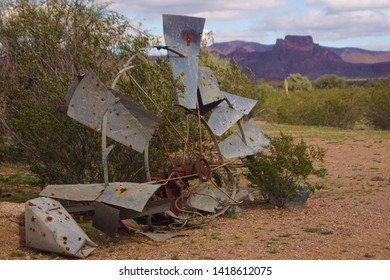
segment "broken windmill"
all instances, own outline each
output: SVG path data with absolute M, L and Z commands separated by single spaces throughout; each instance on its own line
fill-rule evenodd
M 73 219 L 69 212 L 94 211 L 93 226 L 110 236 L 115 236 L 120 226 L 160 241 L 174 235 L 169 233 L 159 234 L 152 230 L 160 228 L 156 222 L 163 220 L 165 225 L 174 225 L 182 227 L 202 223 L 206 219 L 220 215 L 249 196 L 248 190 L 237 191 L 236 181 L 230 166 L 234 159 L 254 155 L 262 151 L 269 143 L 253 119 L 248 119 L 248 115 L 255 105 L 257 101 L 228 93 L 220 90 L 218 80 L 208 67 L 198 67 L 198 58 L 205 19 L 201 18 L 172 15 L 163 15 L 163 25 L 166 46 L 157 46 L 166 49 L 174 77 L 180 79 L 185 86 L 184 92 L 178 93 L 178 110 L 184 110 L 187 114 L 187 120 L 196 121 L 199 128 L 199 143 L 193 146 L 187 134 L 178 132 L 173 123 L 170 122 L 185 148 L 182 160 L 172 160 L 165 170 L 151 175 L 149 164 L 149 144 L 163 116 L 163 112 L 157 115 L 140 106 L 114 90 L 120 75 L 132 68 L 131 64 L 137 55 L 130 59 L 109 88 L 92 72 L 77 78 L 67 94 L 67 115 L 92 129 L 102 134 L 102 162 L 104 178 L 104 183 L 68 185 L 49 185 L 40 193 L 41 197 L 26 202 L 26 243 L 29 247 L 82 258 L 86 257 L 98 246 L 90 240 Z M 145 182 L 109 182 L 108 161 L 113 145 L 107 147 L 107 137 L 140 153 L 145 154 Z M 83 207 L 64 207 L 59 201 L 83 202 Z M 207 145 L 212 147 L 209 153 L 203 144 L 205 131 L 211 140 Z M 223 140 L 217 141 L 234 127 L 239 128 Z M 142 223 L 146 223 L 149 231 L 145 231 Z

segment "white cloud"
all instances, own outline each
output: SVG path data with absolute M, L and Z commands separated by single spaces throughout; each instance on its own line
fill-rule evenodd
M 390 10 L 376 11 L 369 10 L 355 11 L 345 11 L 337 13 L 329 13 L 323 10 L 309 10 L 308 12 L 298 15 L 285 15 L 281 17 L 270 16 L 266 18 L 264 23 L 258 28 L 254 27 L 255 31 L 265 30 L 269 32 L 275 31 L 280 33 L 289 34 L 295 34 L 299 33 L 310 34 L 316 39 L 327 40 L 335 40 L 367 36 L 375 36 L 388 35 L 390 23 Z
M 390 1 L 388 0 L 359 0 L 355 1 L 347 0 L 306 0 L 306 3 L 311 4 L 323 4 L 330 8 L 331 9 L 336 11 L 359 10 L 373 9 L 382 8 L 390 8 Z
M 241 15 L 240 14 L 238 11 L 234 11 L 230 10 L 231 11 L 207 11 L 196 13 L 190 14 L 190 16 L 201 17 L 205 18 L 209 20 L 210 19 L 219 21 L 225 21 L 237 18 Z
M 206 18 L 206 27 L 214 32 L 216 42 L 236 40 L 256 41 L 262 43 L 274 43 L 276 38 L 288 35 L 312 35 L 316 42 L 332 42 L 339 43 L 346 42 L 349 37 L 354 44 L 364 44 L 366 40 L 375 41 L 390 41 L 389 29 L 390 23 L 390 0 L 269 0 L 265 1 L 255 0 L 190 0 L 186 1 L 168 0 L 134 0 L 130 1 L 120 0 L 115 0 L 109 8 L 127 16 L 133 22 L 142 22 L 149 28 L 151 33 L 162 33 L 162 14 L 176 14 L 201 17 Z
M 243 0 L 239 1 L 235 0 L 197 0 L 180 1 L 174 0 L 134 0 L 130 1 L 122 0 L 116 0 L 110 7 L 114 10 L 123 14 L 127 13 L 140 15 L 147 20 L 153 19 L 164 14 L 198 15 L 206 15 L 208 20 L 229 20 L 237 18 L 241 16 L 245 17 L 245 14 L 249 14 L 282 5 L 287 3 L 287 0 L 270 0 L 266 1 L 250 0 Z

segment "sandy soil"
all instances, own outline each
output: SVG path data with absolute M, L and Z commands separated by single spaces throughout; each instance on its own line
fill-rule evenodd
M 145 237 L 125 234 L 113 240 L 105 239 L 88 259 L 386 259 L 390 258 L 390 137 L 381 137 L 357 131 L 340 131 L 341 135 L 320 135 L 316 136 L 311 133 L 300 133 L 308 143 L 315 144 L 327 149 L 326 164 L 330 175 L 323 182 L 326 188 L 318 191 L 309 199 L 305 209 L 294 210 L 270 208 L 261 201 L 249 202 L 242 205 L 243 211 L 234 217 L 221 217 L 213 220 L 201 228 L 182 231 L 185 235 L 162 242 L 154 242 Z M 19 232 L 23 230 L 23 204 L 0 202 L 0 259 L 46 259 L 59 258 L 58 256 L 39 252 L 23 247 Z M 272 134 L 277 131 L 267 131 Z

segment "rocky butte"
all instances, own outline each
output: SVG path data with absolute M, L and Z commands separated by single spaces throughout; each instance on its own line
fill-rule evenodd
M 210 46 L 210 50 L 225 58 L 234 59 L 244 68 L 249 67 L 255 75 L 256 79 L 283 79 L 292 73 L 300 73 L 307 76 L 311 79 L 315 79 L 320 76 L 326 74 L 335 74 L 342 77 L 359 78 L 390 77 L 390 52 L 385 52 L 371 51 L 353 48 L 334 48 L 319 46 L 321 45 L 314 43 L 312 36 L 287 35 L 284 39 L 278 39 L 274 45 L 264 45 L 251 42 L 238 41 L 222 43 L 217 43 Z

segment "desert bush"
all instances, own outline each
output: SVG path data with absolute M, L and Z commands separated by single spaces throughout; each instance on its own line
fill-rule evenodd
M 363 88 L 358 90 L 348 89 L 328 89 L 314 90 L 310 92 L 295 92 L 287 96 L 281 93 L 277 94 L 268 94 L 264 104 L 264 114 L 270 119 L 276 122 L 298 125 L 307 125 L 330 126 L 342 128 L 351 128 L 356 123 L 363 119 L 366 105 L 367 95 L 368 90 Z
M 325 74 L 327 75 L 323 75 L 317 78 L 313 83 L 314 88 L 320 89 L 339 88 L 344 88 L 345 86 L 345 80 L 342 78 L 341 78 L 334 74 Z
M 325 150 L 317 146 L 312 146 L 307 144 L 301 139 L 298 143 L 294 143 L 293 137 L 282 133 L 277 137 L 271 137 L 270 141 L 271 143 L 270 148 L 263 152 L 247 160 L 246 165 L 249 171 L 247 177 L 253 187 L 259 190 L 266 200 L 280 207 L 285 207 L 288 201 L 297 197 L 302 192 L 310 193 L 315 190 L 316 185 L 309 182 L 308 177 L 311 175 L 323 178 L 326 174 L 326 167 L 317 167 L 316 164 L 322 164 L 325 156 Z
M 308 77 L 302 75 L 298 73 L 291 73 L 287 78 L 287 80 L 288 90 L 295 91 L 308 91 L 312 90 L 312 85 Z
M 141 49 L 152 44 L 154 37 L 133 27 L 124 17 L 107 9 L 108 5 L 91 1 L 72 1 L 62 0 L 45 2 L 39 1 L 2 1 L 0 12 L 0 97 L 1 103 L 0 118 L 2 128 L 7 130 L 13 141 L 13 150 L 19 152 L 29 165 L 31 170 L 38 175 L 43 183 L 85 183 L 102 181 L 101 158 L 101 139 L 99 134 L 69 118 L 62 112 L 66 94 L 76 76 L 93 70 L 105 84 L 110 84 L 124 62 Z M 165 61 L 158 61 L 152 64 L 138 62 L 131 75 L 141 84 L 146 86 L 145 90 L 163 107 L 171 104 L 176 97 L 177 81 L 173 80 L 169 64 Z M 117 144 L 109 160 L 110 180 L 134 180 L 145 174 L 142 169 L 144 156 Z M 137 96 L 142 91 L 124 75 L 119 81 L 117 89 L 139 103 Z M 163 165 L 161 149 L 155 149 L 151 152 L 152 162 Z M 175 136 L 162 129 L 164 140 L 168 143 L 177 143 Z M 146 97 L 142 105 L 156 112 L 159 110 L 148 103 Z
M 368 104 L 367 113 L 367 117 L 374 127 L 381 129 L 390 129 L 390 80 L 387 79 L 380 82 L 374 89 L 371 93 Z

